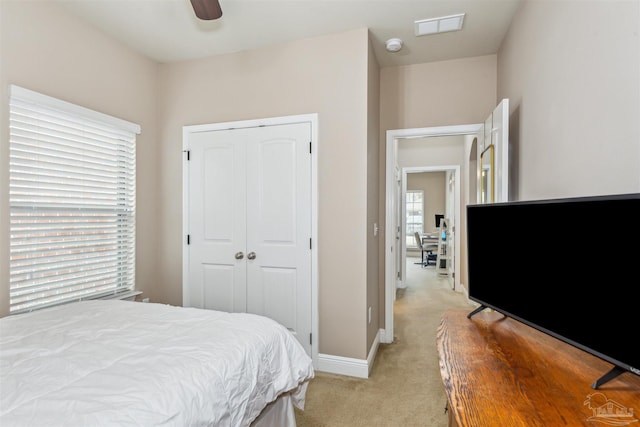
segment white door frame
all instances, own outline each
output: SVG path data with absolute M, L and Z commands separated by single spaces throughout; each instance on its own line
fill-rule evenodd
M 394 208 L 397 198 L 395 192 L 396 187 L 394 173 L 397 162 L 397 143 L 398 139 L 460 135 L 475 135 L 482 131 L 484 124 L 459 125 L 436 127 L 389 130 L 386 133 L 386 157 L 385 178 L 386 184 L 385 205 L 385 329 L 381 336 L 381 343 L 392 343 L 394 335 L 394 304 L 396 289 L 396 267 L 392 250 L 396 233 L 394 233 Z M 456 239 L 459 239 L 460 231 L 459 223 L 460 215 L 456 219 Z M 461 207 L 462 201 L 458 193 L 456 204 Z M 456 241 L 456 251 L 460 250 L 460 244 Z M 458 252 L 455 257 L 460 261 L 460 256 Z M 456 274 L 457 281 L 461 274 Z
M 286 116 L 258 119 L 226 122 L 198 125 L 183 126 L 183 151 L 184 155 L 183 174 L 183 290 L 189 279 L 189 262 L 187 242 L 187 235 L 189 235 L 189 225 L 188 221 L 189 215 L 188 193 L 189 187 L 187 162 L 188 134 L 198 132 L 203 132 L 236 128 L 245 128 L 302 123 L 311 123 L 311 139 L 310 143 L 311 157 L 311 231 L 312 246 L 311 257 L 311 322 L 312 340 L 311 347 L 313 364 L 316 369 L 318 365 L 319 336 L 318 328 L 318 205 L 318 113 L 307 114 Z

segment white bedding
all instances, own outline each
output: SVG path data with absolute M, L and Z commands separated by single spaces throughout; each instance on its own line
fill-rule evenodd
M 262 316 L 114 300 L 79 302 L 0 319 L 0 426 L 93 426 L 102 425 L 125 426 L 249 426 L 266 405 L 283 393 L 290 391 L 295 406 L 303 410 L 307 383 L 314 375 L 311 359 L 288 330 L 276 322 Z

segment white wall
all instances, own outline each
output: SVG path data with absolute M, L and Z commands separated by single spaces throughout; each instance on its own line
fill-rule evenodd
M 367 199 L 368 151 L 369 41 L 367 28 L 339 34 L 296 41 L 266 48 L 190 61 L 161 65 L 159 73 L 159 118 L 160 150 L 159 165 L 161 172 L 159 210 L 160 214 L 157 294 L 162 301 L 178 305 L 182 303 L 182 139 L 182 126 L 310 113 L 318 113 L 319 131 L 318 155 L 319 239 L 314 246 L 319 252 L 319 353 L 362 359 L 367 359 L 367 299 L 368 203 Z
M 9 313 L 9 206 L 7 197 L 9 153 L 6 102 L 8 85 L 13 84 L 139 124 L 143 132 L 137 137 L 137 158 L 136 288 L 151 296 L 156 283 L 157 213 L 157 174 L 156 99 L 157 65 L 125 46 L 109 38 L 65 11 L 63 7 L 54 2 L 0 0 L 0 96 L 2 107 L 0 145 L 0 221 L 0 317 Z
M 512 187 L 515 199 L 530 199 L 640 192 L 640 1 L 595 0 L 591 1 L 525 1 L 516 15 L 498 55 L 498 96 L 510 99 L 510 126 Z
M 416 190 L 423 191 L 424 196 L 423 229 L 426 233 L 436 231 L 435 214 L 445 214 L 446 210 L 446 187 L 445 183 L 446 173 L 443 171 L 436 171 L 432 172 L 420 172 L 407 174 L 407 190 Z

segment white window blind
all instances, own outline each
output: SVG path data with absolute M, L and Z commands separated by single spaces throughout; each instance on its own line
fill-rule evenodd
M 134 124 L 15 86 L 10 86 L 10 192 L 10 314 L 83 299 L 97 298 L 134 290 L 135 268 L 135 185 L 136 175 L 135 140 L 141 128 Z
M 418 248 L 415 237 L 415 232 L 423 233 L 424 229 L 424 192 L 421 190 L 406 190 L 406 247 L 414 248 Z

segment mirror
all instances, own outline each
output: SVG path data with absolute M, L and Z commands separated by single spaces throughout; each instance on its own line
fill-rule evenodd
M 495 185 L 494 181 L 494 145 L 490 144 L 481 154 L 480 159 L 480 204 L 493 203 L 494 201 L 494 189 Z

